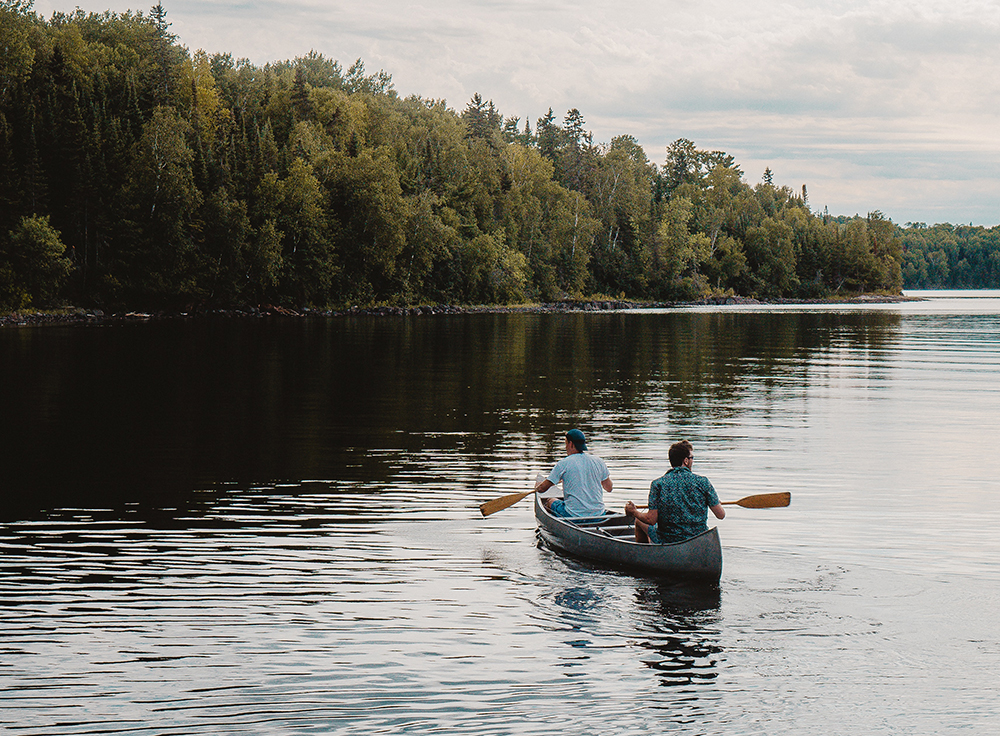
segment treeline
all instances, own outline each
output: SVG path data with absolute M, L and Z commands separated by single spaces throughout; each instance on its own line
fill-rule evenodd
M 978 226 L 957 226 L 949 224 L 937 224 L 929 227 L 922 223 L 907 223 L 906 228 L 899 228 L 899 236 L 904 248 L 903 267 L 904 284 L 907 288 L 926 289 L 940 288 L 963 289 L 1000 289 L 1000 226 L 989 228 Z
M 679 139 L 669 147 L 663 165 L 654 164 L 629 134 L 596 144 L 575 108 L 559 121 L 551 111 L 532 125 L 502 114 L 477 93 L 460 113 L 438 100 L 398 96 L 387 73 L 367 74 L 360 60 L 347 69 L 317 53 L 259 67 L 225 54 L 190 53 L 176 42 L 161 4 L 146 13 L 56 13 L 46 21 L 33 12 L 31 0 L 0 0 L 0 303 L 9 310 L 64 299 L 83 304 L 159 308 L 270 303 L 302 307 L 386 303 L 509 303 L 601 294 L 639 299 L 689 299 L 717 292 L 762 297 L 810 297 L 901 289 L 901 252 L 895 226 L 876 211 L 864 218 L 836 219 L 810 212 L 806 191 L 775 185 L 770 170 L 752 187 L 732 156 Z

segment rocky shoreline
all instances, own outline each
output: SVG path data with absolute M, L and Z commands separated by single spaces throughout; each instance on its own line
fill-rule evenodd
M 272 305 L 235 309 L 193 309 L 189 311 L 127 312 L 105 312 L 99 309 L 68 308 L 56 311 L 17 312 L 0 316 L 0 326 L 83 325 L 114 325 L 168 319 L 191 319 L 211 317 L 236 318 L 279 318 L 369 316 L 421 316 L 467 314 L 560 313 L 631 310 L 642 309 L 665 309 L 696 306 L 733 305 L 820 305 L 896 303 L 920 300 L 914 297 L 883 295 L 862 295 L 843 299 L 796 299 L 762 300 L 736 296 L 712 297 L 691 302 L 643 302 L 623 300 L 588 300 L 505 306 L 499 305 L 464 306 L 449 304 L 425 305 L 406 307 L 352 307 L 340 310 L 291 309 Z

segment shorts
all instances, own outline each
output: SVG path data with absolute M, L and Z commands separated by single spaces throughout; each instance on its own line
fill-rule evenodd
M 548 510 L 553 516 L 565 518 L 570 518 L 573 516 L 567 510 L 563 499 L 557 499 L 553 501 Z
M 700 532 L 695 531 L 690 536 L 675 538 L 664 538 L 662 534 L 658 531 L 657 525 L 650 525 L 648 528 L 648 535 L 651 543 L 656 544 L 672 544 L 684 541 L 698 535 Z
M 648 526 L 647 533 L 652 544 L 662 544 L 664 543 L 658 533 L 657 527 L 656 523 Z
M 605 516 L 606 512 L 602 511 L 594 512 L 590 514 L 586 514 L 582 516 L 570 513 L 566 506 L 564 499 L 554 499 L 549 509 L 550 514 L 557 517 L 576 519 L 591 519 Z

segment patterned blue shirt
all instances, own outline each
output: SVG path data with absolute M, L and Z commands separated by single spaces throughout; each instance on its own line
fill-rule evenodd
M 648 502 L 649 509 L 657 509 L 658 515 L 655 531 L 661 542 L 666 543 L 681 541 L 707 531 L 707 512 L 708 508 L 719 504 L 719 499 L 712 485 L 707 478 L 693 473 L 688 468 L 682 466 L 673 468 L 660 478 L 652 482 Z

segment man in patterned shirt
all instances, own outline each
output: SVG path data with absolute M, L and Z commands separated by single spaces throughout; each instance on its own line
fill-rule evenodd
M 625 507 L 625 515 L 635 517 L 635 536 L 637 542 L 657 544 L 679 542 L 707 531 L 707 508 L 719 519 L 724 519 L 725 512 L 712 485 L 707 478 L 690 472 L 693 461 L 693 447 L 689 441 L 685 440 L 670 446 L 668 456 L 672 467 L 665 475 L 652 482 L 648 502 L 648 510 L 642 513 L 630 500 Z

